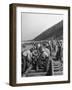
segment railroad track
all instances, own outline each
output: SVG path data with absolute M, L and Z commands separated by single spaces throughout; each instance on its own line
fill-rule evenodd
M 52 61 L 51 67 L 50 65 L 51 69 L 49 70 L 52 70 L 52 75 L 62 75 L 63 73 L 63 66 L 61 62 L 59 61 L 50 60 Z M 26 77 L 39 76 L 46 76 L 47 72 L 45 72 L 41 69 L 37 70 L 39 71 L 31 70 L 26 74 Z
M 63 64 L 59 61 L 52 61 L 52 74 L 55 75 L 62 75 L 63 73 Z

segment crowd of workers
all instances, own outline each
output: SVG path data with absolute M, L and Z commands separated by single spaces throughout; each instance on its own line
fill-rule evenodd
M 48 71 L 50 66 L 51 60 L 55 60 L 58 61 L 59 60 L 62 64 L 63 62 L 62 58 L 63 60 L 63 41 L 61 40 L 49 40 L 51 41 L 48 41 L 44 42 L 46 41 L 40 42 L 34 42 L 32 43 L 32 47 L 28 49 L 24 49 L 22 52 L 22 76 L 26 76 L 27 75 L 29 71 L 33 69 L 33 70 L 37 71 L 41 69 L 42 69 L 42 70 L 47 72 L 47 76 L 48 75 Z

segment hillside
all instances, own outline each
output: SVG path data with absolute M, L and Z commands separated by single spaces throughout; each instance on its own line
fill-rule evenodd
M 63 21 L 60 21 L 60 22 L 56 24 L 50 28 L 46 30 L 43 31 L 45 32 L 43 32 L 33 39 L 35 41 L 45 40 L 58 39 L 58 40 L 63 39 Z

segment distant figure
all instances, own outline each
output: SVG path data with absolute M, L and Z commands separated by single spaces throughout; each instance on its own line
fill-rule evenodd
M 62 50 L 59 42 L 57 42 L 56 49 L 56 60 L 60 60 L 61 62 L 61 52 Z

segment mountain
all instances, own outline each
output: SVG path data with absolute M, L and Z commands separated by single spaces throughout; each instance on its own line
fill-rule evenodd
M 50 28 L 46 30 L 43 31 L 45 32 L 43 32 L 33 39 L 35 41 L 46 40 L 50 40 L 55 39 L 60 40 L 61 39 L 62 41 L 63 37 L 63 20 L 61 21 Z

